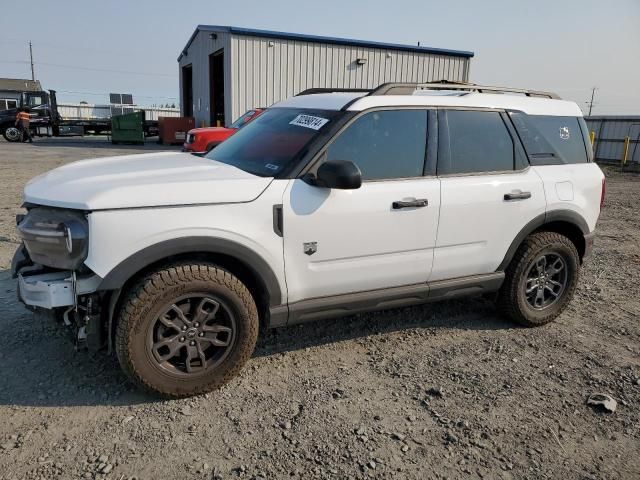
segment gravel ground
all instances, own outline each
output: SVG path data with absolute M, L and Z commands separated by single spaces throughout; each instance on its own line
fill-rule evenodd
M 123 479 L 398 478 L 537 478 L 590 479 L 640 478 L 640 254 L 639 233 L 640 176 L 608 171 L 608 194 L 593 259 L 585 266 L 577 295 L 565 313 L 554 323 L 541 328 L 525 329 L 498 318 L 491 303 L 475 299 L 360 315 L 273 331 L 261 335 L 256 352 L 241 375 L 219 392 L 188 400 L 158 401 L 129 386 L 114 359 L 105 354 L 75 353 L 63 330 L 26 311 L 15 299 L 15 284 L 7 271 L 16 243 L 13 217 L 19 210 L 21 188 L 30 177 L 71 160 L 142 150 L 137 147 L 114 148 L 102 141 L 38 139 L 33 146 L 0 143 L 0 312 L 0 479 Z M 618 401 L 615 413 L 601 412 L 585 403 L 592 393 L 606 393 Z

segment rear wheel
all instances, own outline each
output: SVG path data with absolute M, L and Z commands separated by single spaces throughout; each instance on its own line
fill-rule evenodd
M 507 317 L 526 326 L 539 326 L 554 320 L 567 306 L 574 294 L 579 278 L 580 259 L 576 247 L 569 238 L 554 232 L 538 232 L 527 237 L 516 253 L 506 272 L 505 281 L 498 295 L 498 308 Z
M 161 396 L 177 398 L 201 394 L 218 388 L 235 376 L 252 354 L 258 334 L 258 316 L 254 299 L 246 287 L 231 273 L 213 265 L 198 263 L 179 263 L 154 272 L 144 278 L 134 286 L 124 301 L 116 331 L 116 352 L 122 368 L 134 382 Z

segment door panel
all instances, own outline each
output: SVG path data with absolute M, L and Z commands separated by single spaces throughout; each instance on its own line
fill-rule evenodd
M 289 303 L 305 299 L 427 282 L 431 270 L 437 230 L 440 201 L 440 181 L 436 178 L 419 177 L 411 179 L 366 182 L 357 190 L 342 190 L 314 187 L 299 179 L 292 180 L 285 193 L 283 202 L 284 232 L 284 254 Z M 428 199 L 428 205 L 423 207 L 393 208 L 393 202 Z
M 477 274 L 494 272 L 502 261 L 512 241 L 524 226 L 532 219 L 545 212 L 546 203 L 544 190 L 541 179 L 531 167 L 522 172 L 446 177 L 441 178 L 441 202 L 439 227 L 432 274 L 430 280 L 439 280 Z M 505 195 L 513 193 L 523 197 L 528 196 L 516 194 L 529 192 L 531 197 L 511 200 L 505 200 Z

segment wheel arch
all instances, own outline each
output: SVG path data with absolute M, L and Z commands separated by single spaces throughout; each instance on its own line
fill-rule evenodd
M 498 266 L 497 271 L 504 271 L 510 263 L 519 247 L 528 235 L 539 231 L 552 231 L 566 236 L 574 243 L 582 261 L 586 251 L 586 242 L 585 238 L 590 232 L 587 222 L 579 213 L 571 210 L 555 210 L 547 212 L 536 217 L 523 227 L 511 244 L 501 264 Z
M 124 260 L 108 273 L 98 287 L 99 291 L 109 292 L 107 320 L 108 346 L 112 348 L 117 315 L 123 296 L 130 286 L 147 273 L 170 263 L 183 260 L 211 262 L 231 272 L 243 282 L 254 296 L 262 323 L 268 324 L 270 307 L 279 307 L 283 300 L 282 291 L 276 275 L 266 261 L 250 248 L 229 240 L 206 237 L 188 237 L 165 241 L 145 248 Z

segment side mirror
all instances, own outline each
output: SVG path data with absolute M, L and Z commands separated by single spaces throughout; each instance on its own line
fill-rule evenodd
M 358 166 L 354 163 L 350 161 L 338 160 L 330 160 L 325 162 L 318 168 L 315 183 L 318 187 L 341 189 L 359 189 L 362 183 L 362 175 Z

